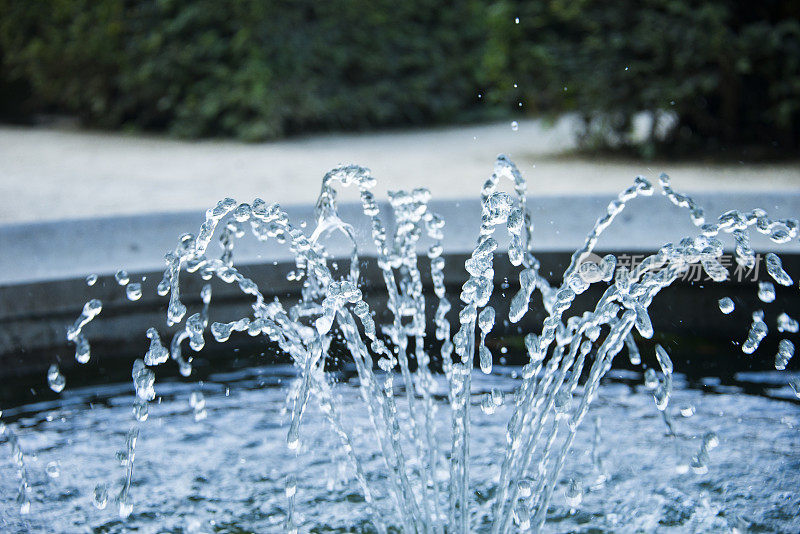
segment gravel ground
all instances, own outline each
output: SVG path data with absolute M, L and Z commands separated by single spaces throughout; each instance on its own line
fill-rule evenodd
M 498 152 L 508 153 L 528 176 L 531 195 L 614 193 L 628 185 L 634 176 L 641 173 L 654 179 L 662 170 L 671 174 L 675 187 L 687 191 L 767 191 L 800 190 L 800 165 L 796 162 L 764 165 L 613 161 L 562 155 L 573 147 L 570 122 L 566 119 L 552 125 L 536 120 L 521 121 L 515 132 L 508 122 L 447 128 L 358 134 L 317 135 L 261 144 L 247 144 L 221 140 L 190 141 L 45 128 L 0 127 L 0 222 L 7 223 L 126 214 L 203 210 L 227 195 L 246 202 L 257 196 L 286 204 L 314 202 L 324 172 L 339 163 L 357 163 L 370 167 L 378 180 L 377 197 L 384 198 L 388 190 L 427 186 L 437 198 L 476 198 Z M 345 191 L 343 198 L 356 198 L 353 191 Z

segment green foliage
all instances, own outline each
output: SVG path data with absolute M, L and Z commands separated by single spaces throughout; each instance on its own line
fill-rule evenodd
M 676 125 L 660 134 L 657 120 L 644 140 L 646 150 L 654 143 L 681 148 L 721 148 L 752 145 L 773 146 L 786 150 L 796 149 L 800 141 L 800 4 L 792 0 L 764 0 L 758 3 L 723 0 L 545 0 L 534 2 L 519 0 L 502 0 L 491 6 L 490 37 L 485 63 L 486 73 L 495 84 L 494 100 L 506 103 L 521 99 L 533 110 L 553 112 L 578 111 L 587 121 L 586 141 L 606 145 L 632 145 L 631 126 L 635 113 L 645 111 L 659 117 L 662 127 L 669 123 Z
M 55 0 L 48 2 L 0 0 L 0 47 L 7 81 L 25 81 L 32 91 L 25 105 L 31 110 L 75 113 L 87 123 L 111 128 L 164 129 L 178 136 L 232 136 L 252 140 L 270 138 L 302 129 L 357 128 L 453 120 L 474 105 L 475 69 L 482 55 L 478 3 L 419 0 L 392 2 L 385 0 L 295 0 L 137 0 Z
M 255 141 L 311 129 L 351 129 L 462 120 L 500 109 L 540 114 L 576 111 L 586 119 L 584 142 L 601 146 L 682 147 L 722 148 L 755 145 L 790 150 L 800 147 L 800 3 L 793 0 L 763 0 L 757 3 L 722 0 L 497 0 L 493 2 L 430 0 L 131 0 L 0 0 L 0 116 L 53 112 L 74 114 L 88 124 L 104 127 L 161 130 L 183 137 L 231 136 Z M 632 118 L 643 110 L 658 118 L 643 139 L 631 136 Z

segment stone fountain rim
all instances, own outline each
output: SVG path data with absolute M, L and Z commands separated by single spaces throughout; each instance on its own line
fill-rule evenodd
M 163 254 L 174 246 L 182 232 L 196 232 L 204 218 L 204 213 L 191 211 L 0 225 L 0 291 L 9 286 L 82 278 L 91 273 L 103 276 L 124 268 L 130 272 L 153 272 L 163 269 Z M 602 215 L 611 195 L 593 195 L 529 197 L 529 204 L 535 224 L 534 248 L 537 253 L 571 252 L 581 245 L 594 220 Z M 608 236 L 604 236 L 600 244 L 601 250 L 639 252 L 657 250 L 663 243 L 675 240 L 694 229 L 681 209 L 671 205 L 663 198 L 643 200 L 639 206 L 633 205 L 619 216 Z M 480 204 L 477 199 L 431 201 L 431 208 L 447 221 L 443 246 L 445 255 L 467 255 L 474 247 L 479 224 Z M 742 209 L 762 206 L 775 216 L 800 216 L 800 190 L 777 193 L 751 193 L 731 192 L 694 195 L 710 217 L 732 207 Z M 292 260 L 287 248 L 273 242 L 264 244 L 254 241 L 237 245 L 234 255 L 237 264 L 284 263 Z M 339 208 L 343 219 L 354 222 L 365 256 L 375 255 L 369 237 L 368 218 L 362 215 L 357 203 L 342 203 Z M 313 221 L 313 204 L 284 206 L 292 222 Z M 757 252 L 774 248 L 768 240 L 754 240 L 753 247 Z M 796 241 L 779 247 L 785 253 L 800 253 L 800 243 Z M 334 244 L 330 249 L 334 256 L 348 257 L 349 249 Z M 382 214 L 391 213 L 387 201 L 379 202 Z M 454 225 L 451 221 L 466 218 L 465 224 Z

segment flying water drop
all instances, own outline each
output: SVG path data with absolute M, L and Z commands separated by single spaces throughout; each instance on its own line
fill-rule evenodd
M 198 391 L 193 391 L 190 395 L 189 403 L 192 408 L 194 412 L 194 420 L 198 422 L 205 419 L 207 416 L 206 405 L 206 401 L 204 396 L 202 392 Z
M 763 320 L 763 315 L 759 315 L 758 312 L 753 314 L 753 320 L 746 340 L 742 345 L 741 350 L 746 354 L 753 354 L 757 349 L 761 342 L 766 336 L 768 332 L 768 328 L 766 324 Z
M 781 313 L 777 318 L 777 328 L 778 332 L 784 333 L 782 332 L 797 333 L 800 329 L 800 325 L 797 320 L 792 319 L 789 315 L 785 313 Z
M 46 466 L 45 470 L 48 477 L 52 479 L 56 479 L 60 477 L 60 466 L 58 461 L 50 461 Z
M 492 398 L 490 393 L 486 393 L 483 397 L 480 404 L 481 410 L 484 414 L 489 415 L 494 414 L 496 410 L 496 406 Z
M 484 374 L 491 374 L 493 365 L 492 355 L 489 349 L 485 345 L 481 345 L 479 349 L 480 368 Z
M 124 519 L 128 518 L 131 514 L 133 510 L 133 505 L 129 500 L 120 499 L 118 505 L 118 515 L 120 519 Z
M 771 277 L 779 284 L 785 286 L 789 286 L 793 283 L 792 279 L 782 267 L 782 263 L 779 257 L 773 253 L 768 253 L 765 258 L 767 270 Z
M 155 366 L 166 362 L 169 358 L 169 352 L 162 344 L 157 330 L 153 326 L 147 330 L 146 335 L 151 341 L 150 346 L 144 357 L 144 363 L 149 366 Z
M 66 381 L 65 377 L 61 373 L 58 365 L 54 363 L 49 368 L 47 374 L 47 379 L 50 389 L 57 393 L 59 393 L 64 389 Z
M 132 372 L 132 376 L 136 393 L 139 398 L 144 401 L 149 401 L 155 398 L 154 382 L 155 378 L 153 371 L 147 368 L 144 361 L 140 359 L 136 359 L 133 365 Z
M 142 422 L 146 421 L 148 417 L 149 413 L 149 406 L 147 402 L 141 399 L 137 398 L 134 402 L 133 409 L 133 414 L 136 421 Z
M 527 531 L 531 526 L 531 522 L 530 511 L 524 501 L 520 501 L 514 509 L 514 519 L 516 523 L 521 531 Z
M 95 487 L 93 491 L 92 498 L 93 503 L 96 508 L 101 510 L 105 509 L 108 503 L 108 492 L 107 485 L 103 483 L 98 483 Z
M 723 297 L 725 298 L 720 299 L 718 303 L 720 311 L 724 314 L 729 314 L 733 312 L 734 308 L 734 303 L 732 299 L 728 297 Z
M 766 303 L 770 303 L 774 301 L 776 297 L 775 289 L 772 283 L 768 282 L 759 282 L 758 297 L 761 301 Z
M 129 283 L 126 288 L 126 297 L 131 301 L 136 301 L 140 299 L 142 295 L 142 288 L 140 283 Z
M 583 496 L 583 492 L 582 485 L 579 480 L 571 478 L 565 491 L 566 505 L 572 510 L 576 509 L 581 503 Z
M 648 368 L 644 373 L 644 385 L 646 389 L 651 390 L 655 389 L 658 383 L 658 378 L 656 372 L 653 368 Z
M 292 498 L 296 495 L 297 489 L 297 483 L 296 478 L 293 474 L 287 477 L 285 484 L 285 494 L 287 498 Z
M 90 358 L 90 346 L 88 341 L 82 333 L 82 329 L 102 311 L 102 304 L 100 300 L 96 299 L 92 299 L 84 305 L 82 312 L 72 325 L 67 328 L 67 340 L 74 343 L 76 346 L 75 358 L 79 363 L 84 364 L 88 362 Z
M 786 339 L 782 339 L 779 343 L 778 351 L 775 357 L 775 366 L 776 370 L 785 370 L 786 366 L 793 356 L 795 351 L 795 347 L 793 343 Z
M 128 284 L 130 280 L 130 277 L 127 271 L 121 269 L 115 273 L 115 279 L 119 285 L 123 286 Z
M 31 507 L 31 501 L 27 496 L 26 492 L 21 491 L 19 495 L 18 501 L 19 509 L 19 513 L 24 516 L 30 513 Z

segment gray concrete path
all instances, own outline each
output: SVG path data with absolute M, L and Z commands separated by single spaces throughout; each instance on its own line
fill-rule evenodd
M 570 122 L 563 120 L 551 127 L 537 120 L 521 121 L 516 132 L 506 123 L 396 132 L 313 136 L 260 144 L 246 144 L 228 141 L 179 141 L 161 138 L 37 128 L 0 127 L 0 223 L 23 222 L 118 215 L 204 210 L 226 195 L 246 202 L 257 196 L 284 204 L 312 203 L 316 198 L 321 178 L 325 171 L 340 163 L 357 163 L 370 167 L 378 180 L 377 196 L 384 199 L 388 190 L 428 186 L 436 199 L 476 198 L 498 152 L 510 154 L 528 177 L 530 195 L 613 194 L 628 185 L 637 173 L 654 178 L 662 171 L 670 173 L 677 189 L 696 192 L 800 191 L 800 166 L 797 162 L 770 165 L 613 162 L 558 155 L 573 147 Z M 342 200 L 356 199 L 354 190 L 343 193 Z

